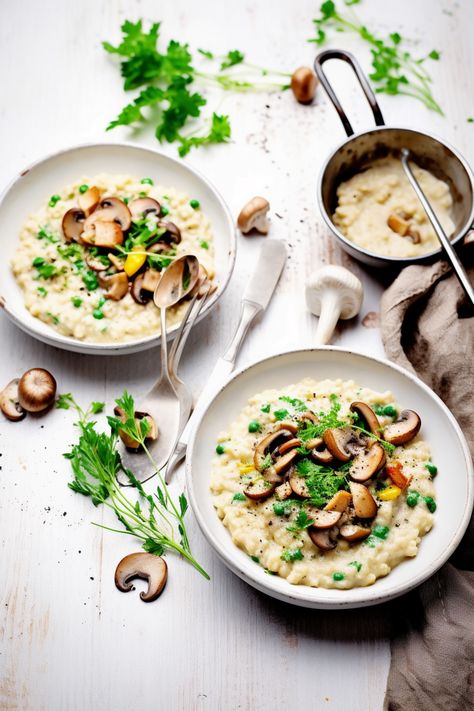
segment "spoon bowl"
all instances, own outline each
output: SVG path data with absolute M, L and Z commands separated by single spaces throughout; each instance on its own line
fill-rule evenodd
M 199 276 L 199 260 L 193 255 L 184 255 L 171 263 L 163 274 L 155 290 L 153 299 L 156 306 L 161 309 L 165 309 L 176 304 L 188 294 L 194 287 Z

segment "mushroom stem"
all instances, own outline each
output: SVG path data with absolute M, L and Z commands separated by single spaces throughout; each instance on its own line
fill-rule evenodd
M 315 339 L 317 345 L 324 345 L 329 343 L 336 327 L 340 316 L 340 296 L 337 290 L 333 288 L 325 291 L 321 301 L 321 311 L 318 322 Z

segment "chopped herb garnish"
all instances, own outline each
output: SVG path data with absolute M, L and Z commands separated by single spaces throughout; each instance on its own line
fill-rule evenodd
M 269 468 L 273 465 L 273 460 L 272 456 L 269 452 L 263 460 L 260 465 L 260 470 L 263 471 Z
M 376 526 L 372 529 L 372 534 L 378 538 L 383 539 L 381 540 L 386 540 L 387 537 L 389 533 L 389 527 L 380 525 Z
M 362 565 L 360 562 L 356 561 L 353 561 L 348 564 L 348 565 L 354 567 L 358 573 L 359 572 L 361 571 Z
M 167 206 L 163 205 L 161 205 L 161 209 L 160 212 L 162 216 L 166 216 L 169 214 L 170 210 Z
M 327 429 L 338 428 L 348 426 L 351 422 L 347 419 L 341 419 L 339 414 L 341 407 L 337 395 L 330 395 L 331 406 L 328 412 L 321 411 L 317 413 L 318 421 L 316 424 L 306 419 L 302 421 L 298 430 L 298 436 L 303 442 L 312 439 L 322 436 Z
M 203 249 L 207 250 L 209 249 L 209 245 L 207 241 L 205 240 L 201 240 L 200 243 L 200 247 Z
M 37 235 L 37 239 L 41 240 L 44 239 L 50 243 L 55 244 L 53 243 L 58 243 L 60 240 L 59 236 L 54 235 L 45 228 L 40 228 Z
M 289 516 L 292 510 L 295 506 L 299 508 L 301 505 L 301 501 L 296 499 L 289 498 L 282 501 L 278 501 L 274 502 L 273 506 L 273 510 L 276 515 L 281 516 Z
M 287 562 L 292 562 L 300 560 L 303 560 L 304 556 L 300 548 L 290 549 L 284 550 L 281 555 L 281 559 Z
M 253 562 L 258 563 L 260 562 L 259 557 L 252 555 L 250 557 Z
M 373 408 L 375 413 L 380 416 L 387 416 L 392 418 L 396 418 L 398 416 L 398 412 L 396 408 L 391 405 L 385 405 L 376 404 Z
M 314 519 L 311 518 L 303 508 L 298 513 L 292 524 L 287 526 L 286 529 L 291 532 L 297 533 L 304 530 L 310 526 L 314 523 Z
M 74 296 L 70 298 L 73 305 L 75 308 L 79 308 L 83 302 L 83 299 L 80 297 Z
M 37 291 L 38 295 L 42 297 L 42 298 L 46 297 L 46 296 L 48 292 L 46 288 L 39 286 L 41 287 L 37 287 Z
M 237 501 L 246 501 L 246 497 L 245 494 L 238 492 L 234 494 L 232 498 L 232 502 Z
M 288 410 L 284 409 L 279 409 L 281 410 L 275 410 L 273 414 L 274 414 L 275 418 L 279 421 L 287 419 L 289 417 L 289 413 Z
M 340 489 L 348 489 L 347 477 L 343 474 L 339 474 L 336 470 L 317 464 L 308 458 L 304 458 L 297 462 L 296 467 L 298 474 L 305 478 L 305 482 L 310 493 L 310 502 L 318 507 L 323 507 Z
M 59 318 L 57 316 L 50 312 L 47 312 L 46 314 L 52 321 L 55 325 L 58 325 L 60 322 Z
M 32 261 L 32 265 L 37 271 L 37 277 L 35 278 L 49 279 L 59 275 L 65 271 L 62 269 L 58 269 L 53 263 L 48 261 L 41 257 L 37 257 Z
M 144 177 L 146 178 L 141 179 L 140 183 L 143 184 L 154 185 L 154 181 L 150 178 L 148 177 Z
M 308 408 L 306 403 L 300 399 L 296 398 L 292 398 L 287 396 L 281 396 L 279 399 L 291 405 L 298 411 L 302 412 L 307 410 Z
M 261 412 L 265 413 L 269 413 L 270 411 L 270 404 L 266 404 L 261 407 Z
M 49 207 L 54 207 L 61 199 L 60 195 L 56 194 L 52 195 L 48 203 Z

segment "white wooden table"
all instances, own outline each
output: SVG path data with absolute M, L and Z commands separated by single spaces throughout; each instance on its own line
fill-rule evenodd
M 136 541 L 94 528 L 90 521 L 102 521 L 103 512 L 67 488 L 69 465 L 60 455 L 75 438 L 71 414 L 56 410 L 43 419 L 30 417 L 18 425 L 1 420 L 0 523 L 1 634 L 0 655 L 0 708 L 35 711 L 155 709 L 174 710 L 354 709 L 381 710 L 389 662 L 388 623 L 384 607 L 335 614 L 288 607 L 256 592 L 227 571 L 210 550 L 189 513 L 188 525 L 194 553 L 211 575 L 208 583 L 181 560 L 168 555 L 170 578 L 161 600 L 146 606 L 135 593 L 119 594 L 113 583 L 114 566 L 123 555 L 137 549 Z M 151 131 L 103 133 L 105 126 L 125 102 L 117 70 L 100 46 L 101 39 L 118 40 L 120 23 L 126 18 L 163 19 L 163 35 L 223 53 L 235 47 L 247 52 L 249 60 L 284 70 L 311 63 L 316 48 L 307 42 L 318 3 L 259 0 L 245 3 L 240 0 L 158 3 L 152 0 L 66 1 L 3 3 L 0 12 L 0 60 L 2 83 L 0 183 L 4 184 L 25 165 L 47 153 L 77 142 L 131 140 L 155 146 Z M 216 95 L 209 100 L 232 117 L 233 143 L 193 153 L 187 159 L 217 184 L 236 215 L 243 202 L 255 193 L 268 196 L 272 204 L 272 235 L 288 243 L 289 262 L 267 313 L 251 332 L 239 358 L 239 365 L 276 351 L 311 343 L 316 324 L 304 305 L 304 280 L 324 262 L 349 264 L 364 281 L 366 295 L 361 316 L 379 309 L 380 279 L 354 264 L 331 243 L 315 203 L 317 172 L 329 150 L 343 139 L 343 129 L 321 91 L 313 107 L 298 106 L 289 95 Z M 472 70 L 472 2 L 441 0 L 366 0 L 356 9 L 368 25 L 386 34 L 395 29 L 419 41 L 419 53 L 436 48 L 442 52 L 441 62 L 431 64 L 435 91 L 448 116 L 440 118 L 409 99 L 380 97 L 386 121 L 438 132 L 474 162 L 474 126 L 465 120 L 474 113 L 474 74 Z M 109 406 L 125 385 L 136 397 L 145 393 L 158 373 L 158 352 L 106 359 L 62 352 L 29 338 L 1 317 L 1 385 L 31 366 L 45 366 L 57 376 L 60 392 L 72 391 L 82 403 L 104 399 Z M 239 238 L 237 266 L 229 289 L 212 316 L 193 331 L 182 366 L 183 377 L 198 391 L 235 326 L 238 299 L 257 254 L 261 238 Z M 341 328 L 336 343 L 379 355 L 383 353 L 378 329 L 364 329 L 360 319 Z M 369 113 L 345 67 L 331 70 L 359 127 L 370 125 Z M 368 70 L 368 50 L 351 37 L 339 36 L 341 45 L 356 52 Z M 333 621 L 343 615 L 347 632 L 334 636 Z

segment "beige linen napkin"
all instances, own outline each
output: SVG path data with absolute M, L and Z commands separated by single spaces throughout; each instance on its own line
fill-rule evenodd
M 470 528 L 454 556 L 438 573 L 417 589 L 394 603 L 393 611 L 397 618 L 396 630 L 391 643 L 391 663 L 384 707 L 386 711 L 467 711 L 474 708 L 474 527 L 471 520 Z M 419 375 L 442 399 L 455 415 L 467 438 L 471 451 L 474 456 L 474 317 L 466 317 L 466 303 L 464 293 L 445 261 L 428 266 L 411 266 L 404 269 L 383 296 L 381 307 L 381 324 L 383 341 L 387 357 Z M 470 278 L 474 281 L 474 269 L 470 269 Z M 448 476 L 450 472 L 440 472 L 440 476 Z M 462 259 L 468 258 L 467 247 Z

